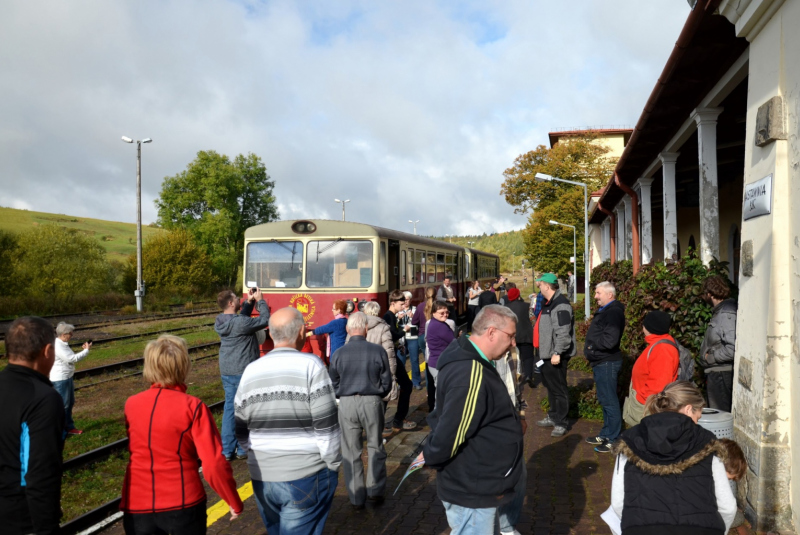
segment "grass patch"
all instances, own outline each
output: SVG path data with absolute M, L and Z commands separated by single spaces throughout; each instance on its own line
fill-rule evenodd
M 603 417 L 602 408 L 596 396 L 596 391 L 593 383 L 584 381 L 575 386 L 568 386 L 569 400 L 569 410 L 568 417 L 574 419 L 580 418 L 592 421 L 602 421 Z M 540 402 L 540 406 L 543 412 L 549 411 L 549 402 L 546 395 Z
M 89 420 L 89 419 L 80 418 L 75 420 L 76 427 L 84 431 L 83 435 L 71 436 L 65 441 L 63 456 L 64 459 L 68 459 L 106 445 L 112 442 L 125 438 L 126 434 L 124 419 L 117 416 L 107 417 Z
M 62 521 L 66 522 L 120 496 L 129 454 L 127 450 L 113 455 L 105 460 L 80 469 L 65 473 L 62 479 L 61 505 L 63 513 Z

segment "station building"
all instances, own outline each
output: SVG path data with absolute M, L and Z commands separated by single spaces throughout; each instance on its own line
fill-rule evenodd
M 671 54 L 618 161 L 614 175 L 603 190 L 592 195 L 590 210 L 592 261 L 632 259 L 635 265 L 668 261 L 694 248 L 705 264 L 714 259 L 729 261 L 730 277 L 740 288 L 734 384 L 734 437 L 744 449 L 750 467 L 744 482 L 739 484 L 738 500 L 756 530 L 795 532 L 800 516 L 800 141 L 797 134 L 800 103 L 800 0 L 696 0 Z

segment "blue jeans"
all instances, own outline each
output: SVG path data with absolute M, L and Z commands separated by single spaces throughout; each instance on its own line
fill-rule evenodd
M 596 365 L 593 369 L 593 373 L 596 386 L 597 398 L 602 407 L 604 424 L 598 436 L 613 442 L 617 439 L 621 431 L 622 418 L 617 391 L 618 376 L 622 365 L 621 361 L 614 362 L 606 362 Z
M 518 482 L 514 489 L 515 495 L 512 501 L 503 505 L 498 508 L 499 524 L 501 532 L 513 532 L 521 514 L 521 510 L 523 505 L 526 491 L 527 481 L 527 468 L 523 459 L 522 466 L 522 471 Z
M 498 523 L 497 508 L 481 508 L 473 509 L 460 506 L 443 501 L 444 506 L 448 523 L 451 528 L 451 535 L 480 535 L 493 534 L 497 531 Z
M 415 387 L 420 386 L 421 379 L 419 365 L 419 350 L 420 352 L 419 338 L 415 339 L 411 339 L 406 341 L 409 356 L 411 363 L 412 382 Z
M 288 482 L 271 482 L 252 480 L 253 488 L 260 514 L 269 535 L 318 535 L 322 533 L 331 507 L 338 480 L 338 473 L 326 468 L 308 477 Z
M 235 454 L 237 450 L 241 451 L 238 445 L 235 435 L 235 423 L 234 400 L 242 375 L 221 375 L 225 396 L 221 430 L 222 447 L 223 455 L 228 456 Z
M 73 377 L 65 380 L 53 382 L 53 386 L 63 399 L 65 411 L 65 430 L 69 431 L 75 428 L 74 422 L 72 418 L 72 411 L 74 404 L 74 384 Z

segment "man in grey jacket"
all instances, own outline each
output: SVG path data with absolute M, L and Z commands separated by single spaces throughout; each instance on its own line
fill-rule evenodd
M 713 307 L 712 317 L 706 331 L 703 343 L 700 350 L 701 362 L 707 381 L 707 393 L 709 407 L 731 413 L 732 403 L 733 373 L 735 343 L 736 337 L 737 304 L 733 299 L 729 299 L 730 293 L 730 286 L 727 280 L 717 274 L 704 280 L 703 293 L 704 297 Z
M 267 302 L 263 298 L 260 289 L 252 289 L 251 298 L 255 301 L 259 316 L 252 318 L 243 314 L 237 314 L 241 307 L 239 297 L 229 289 L 218 294 L 217 302 L 222 311 L 215 321 L 215 331 L 220 335 L 219 365 L 225 396 L 221 433 L 223 452 L 227 459 L 246 458 L 246 454 L 240 450 L 238 454 L 235 433 L 234 398 L 242 376 L 247 365 L 259 358 L 259 346 L 256 333 L 265 329 L 270 316 Z M 246 309 L 252 311 L 252 305 Z
M 567 367 L 569 358 L 576 354 L 576 344 L 572 306 L 567 299 L 558 289 L 558 279 L 553 273 L 544 273 L 537 281 L 545 300 L 534 328 L 534 349 L 537 354 L 536 365 L 541 367 L 543 384 L 548 392 L 549 409 L 547 417 L 537 422 L 539 427 L 554 427 L 551 436 L 557 437 L 566 434 L 568 425 L 567 418 L 569 407 L 567 380 Z
M 384 423 L 384 409 L 382 400 L 392 389 L 392 376 L 386 350 L 377 344 L 366 341 L 368 317 L 361 311 L 350 315 L 347 322 L 347 330 L 350 340 L 332 355 L 329 373 L 339 404 L 339 423 L 342 434 L 342 454 L 346 487 L 351 504 L 358 509 L 363 508 L 366 499 L 379 503 L 383 501 L 386 483 L 386 454 L 382 441 L 382 434 Z M 362 430 L 366 432 L 368 455 L 368 467 L 366 490 L 364 483 L 364 468 L 361 456 L 363 447 Z

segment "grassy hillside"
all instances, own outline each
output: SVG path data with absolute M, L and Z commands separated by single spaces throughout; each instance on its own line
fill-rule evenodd
M 136 252 L 136 224 L 109 221 L 57 214 L 44 213 L 0 207 L 0 230 L 21 233 L 38 225 L 55 224 L 64 227 L 77 230 L 87 235 L 97 238 L 106 250 L 109 260 L 123 260 L 129 255 Z M 162 230 L 153 227 L 143 226 L 143 240 Z
M 509 231 L 511 232 L 498 233 L 489 235 L 471 236 L 433 237 L 435 239 L 452 242 L 461 245 L 471 247 L 488 252 L 494 253 L 499 255 L 501 260 L 501 272 L 505 274 L 509 274 L 514 271 L 520 272 L 524 249 L 522 234 L 521 231 Z

